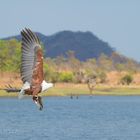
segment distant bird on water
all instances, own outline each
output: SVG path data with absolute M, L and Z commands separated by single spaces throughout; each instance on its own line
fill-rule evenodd
M 38 106 L 41 111 L 43 108 L 43 106 L 41 96 L 37 95 L 40 93 L 47 90 L 48 88 L 53 87 L 53 85 L 52 83 L 48 83 L 44 80 L 43 65 L 43 54 L 41 46 L 40 41 L 36 34 L 29 29 L 26 29 L 25 27 L 25 29 L 21 31 L 22 39 L 22 44 L 21 51 L 22 55 L 21 60 L 21 78 L 23 82 L 23 86 L 20 92 L 19 93 L 19 98 L 22 98 L 23 95 L 31 95 L 34 103 Z

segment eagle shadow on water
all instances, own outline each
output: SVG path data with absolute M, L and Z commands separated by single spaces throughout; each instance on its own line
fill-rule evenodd
M 3 90 L 6 90 L 8 92 L 19 92 L 19 99 L 23 98 L 24 95 L 31 95 L 32 97 L 33 102 L 39 107 L 39 111 L 43 109 L 43 105 L 41 96 L 39 96 L 39 93 L 46 91 L 49 88 L 53 87 L 53 84 L 51 83 L 47 83 L 44 78 L 43 65 L 43 53 L 40 41 L 36 34 L 29 29 L 25 28 L 25 29 L 21 31 L 22 40 L 21 53 L 21 80 L 23 81 L 23 85 L 21 89 L 13 88 L 9 85 Z

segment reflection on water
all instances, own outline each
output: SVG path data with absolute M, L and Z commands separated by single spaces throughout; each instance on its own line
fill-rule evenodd
M 108 140 L 140 140 L 140 97 L 136 96 L 123 96 L 125 97 L 117 96 L 95 96 L 91 97 L 83 96 L 77 99 L 75 98 L 71 99 L 70 97 L 52 97 L 44 98 L 44 111 L 39 111 L 37 107 L 33 104 L 31 99 L 27 99 L 19 100 L 15 98 L 0 98 L 0 140 L 47 140 Z

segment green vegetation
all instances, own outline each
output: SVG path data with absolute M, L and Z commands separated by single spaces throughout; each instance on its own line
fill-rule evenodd
M 128 85 L 133 81 L 133 77 L 132 76 L 127 74 L 128 75 L 123 76 L 121 80 L 121 83 L 124 85 Z
M 50 89 L 46 92 L 41 94 L 41 96 L 63 96 L 78 95 L 113 95 L 117 96 L 118 94 L 118 96 L 123 95 L 140 95 L 140 88 L 133 88 L 125 86 L 126 87 L 118 87 L 114 88 L 99 86 L 95 87 L 92 93 L 93 94 L 90 94 L 89 90 L 87 86 L 87 85 L 83 84 L 85 85 L 77 84 L 79 85 L 71 84 L 61 84 L 63 85 L 56 84 L 56 86 Z M 8 96 L 12 96 L 14 97 L 18 96 L 18 93 L 8 93 L 4 91 L 1 90 L 0 93 L 0 97 Z
M 65 78 L 59 78 L 61 79 L 68 82 L 72 82 L 74 80 L 73 76 L 81 76 L 78 74 L 87 75 L 93 74 L 93 73 L 99 77 L 100 77 L 101 81 L 104 82 L 106 77 L 106 73 L 113 70 L 116 71 L 127 71 L 130 73 L 135 72 L 139 72 L 140 70 L 140 64 L 133 60 L 120 55 L 115 52 L 114 51 L 110 57 L 102 53 L 98 58 L 87 59 L 86 61 L 82 61 L 78 60 L 75 56 L 75 52 L 70 50 L 66 53 L 67 57 L 61 56 L 59 56 L 53 59 L 47 58 L 44 62 L 44 68 L 46 72 L 47 75 L 53 75 L 54 72 L 56 76 L 59 73 L 62 77 L 64 76 Z M 21 55 L 21 42 L 18 41 L 14 39 L 10 40 L 0 40 L 0 71 L 6 71 L 19 72 L 20 67 Z M 69 79 L 65 80 L 67 74 L 67 76 L 69 75 Z
M 6 71 L 19 72 L 21 60 L 21 43 L 16 40 L 10 40 L 8 41 L 0 40 L 0 71 Z
M 60 73 L 60 74 L 58 78 L 59 79 L 61 80 L 59 81 L 66 82 L 72 82 L 74 77 L 72 72 L 64 72 Z
M 45 58 L 44 61 L 44 68 L 45 76 L 46 80 L 51 82 L 56 83 L 55 87 L 49 90 L 49 92 L 42 94 L 45 95 L 58 95 L 81 94 L 89 94 L 89 90 L 91 95 L 92 94 L 96 94 L 115 95 L 122 94 L 122 93 L 127 95 L 130 94 L 139 94 L 140 89 L 134 89 L 131 92 L 131 88 L 110 88 L 110 86 L 108 86 L 108 88 L 99 87 L 99 85 L 106 85 L 113 84 L 113 82 L 117 79 L 116 85 L 127 85 L 136 84 L 137 81 L 133 81 L 136 79 L 134 75 L 139 73 L 140 71 L 140 64 L 133 60 L 120 55 L 115 52 L 114 51 L 110 57 L 104 54 L 102 54 L 97 58 L 87 59 L 86 61 L 82 61 L 78 60 L 75 56 L 75 52 L 69 50 L 66 54 L 67 56 L 65 57 L 62 55 L 52 59 L 53 58 Z M 0 40 L 0 74 L 4 72 L 18 73 L 20 72 L 21 58 L 21 42 L 20 42 L 16 40 Z M 57 83 L 68 83 L 69 85 L 65 87 L 66 86 L 59 87 L 58 88 Z M 117 74 L 115 75 L 111 75 L 111 81 L 108 74 L 112 72 L 113 71 L 117 72 Z M 9 94 L 2 91 L 0 91 L 0 96 L 4 95 L 8 96 Z M 83 85 L 79 87 L 73 87 L 78 84 L 79 84 Z M 12 94 L 9 95 L 16 96 L 15 92 Z M 69 84 L 73 82 L 73 85 Z M 18 81 L 18 76 L 16 80 Z

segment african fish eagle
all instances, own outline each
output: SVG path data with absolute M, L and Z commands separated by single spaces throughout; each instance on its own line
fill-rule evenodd
M 21 31 L 22 40 L 21 53 L 22 53 L 21 60 L 21 79 L 23 82 L 23 87 L 22 87 L 20 92 L 19 93 L 19 98 L 22 98 L 23 95 L 31 95 L 34 102 L 39 108 L 41 111 L 43 108 L 43 106 L 41 96 L 37 95 L 40 93 L 47 90 L 48 88 L 53 87 L 53 84 L 51 83 L 47 83 L 44 78 L 43 67 L 43 54 L 41 44 L 39 39 L 36 34 L 29 29 L 25 28 L 25 29 Z

